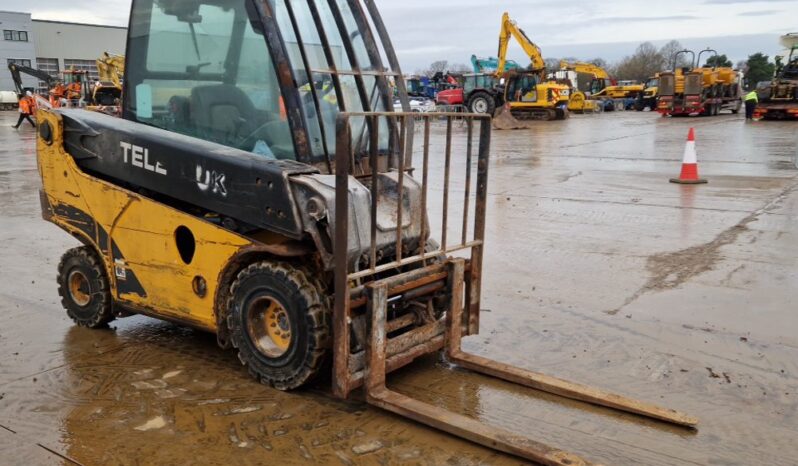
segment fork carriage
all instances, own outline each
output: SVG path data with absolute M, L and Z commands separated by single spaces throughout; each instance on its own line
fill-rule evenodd
M 344 399 L 355 389 L 362 386 L 368 403 L 486 446 L 544 464 L 559 465 L 591 464 L 577 456 L 392 391 L 386 385 L 387 374 L 424 355 L 443 350 L 449 362 L 467 369 L 538 390 L 683 426 L 695 427 L 697 419 L 681 413 L 464 352 L 461 348 L 461 337 L 478 334 L 484 247 L 491 119 L 485 115 L 447 113 L 430 115 L 411 113 L 365 112 L 340 115 L 337 126 L 338 149 L 335 163 L 334 308 L 333 312 L 334 358 L 333 393 Z M 389 158 L 387 171 L 396 174 L 397 188 L 388 195 L 371 195 L 370 202 L 367 257 L 353 258 L 348 253 L 352 240 L 349 193 L 352 176 L 358 174 L 371 193 L 385 193 L 380 184 L 384 177 L 364 175 L 362 167 L 380 167 L 376 129 L 381 118 L 395 122 L 400 143 L 397 157 Z M 445 119 L 446 139 L 444 150 L 440 247 L 431 240 L 428 221 L 422 221 L 415 252 L 404 256 L 408 242 L 414 244 L 403 221 L 412 202 L 404 202 L 404 185 L 421 179 L 419 209 L 425 217 L 430 199 L 430 134 L 432 119 Z M 395 256 L 381 260 L 377 245 L 380 240 L 380 215 L 386 215 L 386 209 L 394 208 L 395 230 Z M 351 119 L 365 119 L 370 129 L 370 149 L 366 160 L 356 160 L 351 147 Z M 436 294 L 444 304 L 442 312 L 436 314 L 431 305 L 420 315 L 396 313 L 401 303 Z M 465 119 L 466 135 L 465 154 L 453 154 L 453 123 L 454 119 Z M 412 166 L 414 126 L 418 121 L 422 124 L 422 165 L 417 169 Z M 464 163 L 463 193 L 460 201 L 452 190 L 453 168 Z M 451 217 L 449 205 L 462 201 L 462 215 L 458 218 Z M 451 225 L 461 225 L 461 234 L 455 238 L 450 235 Z M 353 347 L 352 340 L 364 340 L 365 344 Z

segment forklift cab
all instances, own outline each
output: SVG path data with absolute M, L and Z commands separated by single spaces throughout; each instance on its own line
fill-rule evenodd
M 127 49 L 123 118 L 246 151 L 268 159 L 293 160 L 314 165 L 329 173 L 335 150 L 336 119 L 339 112 L 393 111 L 393 92 L 388 78 L 394 78 L 404 107 L 407 97 L 401 74 L 390 70 L 383 60 L 394 55 L 381 50 L 370 24 L 371 19 L 360 2 L 348 0 L 324 1 L 269 0 L 262 2 L 251 0 L 134 0 Z M 368 140 L 369 124 L 363 119 L 352 118 L 352 137 L 358 149 Z M 380 153 L 396 150 L 387 119 L 380 119 Z

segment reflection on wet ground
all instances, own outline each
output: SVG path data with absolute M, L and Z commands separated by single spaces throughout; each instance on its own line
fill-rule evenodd
M 726 464 L 786 464 L 798 454 L 798 321 L 792 313 L 798 292 L 796 135 L 792 125 L 745 122 L 739 117 L 663 119 L 649 113 L 622 112 L 544 123 L 528 131 L 494 132 L 491 164 L 482 334 L 464 341 L 468 351 L 682 410 L 701 418 L 700 430 L 692 432 L 531 391 L 454 368 L 435 357 L 425 358 L 388 377 L 395 390 L 605 463 L 619 465 Z M 14 113 L 0 112 L 0 240 L 4 246 L 0 274 L 0 465 L 260 464 L 278 460 L 286 464 L 515 464 L 519 461 L 366 406 L 360 399 L 334 401 L 325 384 L 286 394 L 252 382 L 231 352 L 219 351 L 211 335 L 140 316 L 121 320 L 105 331 L 73 328 L 58 302 L 54 277 L 59 256 L 75 241 L 40 219 L 32 130 L 10 130 Z M 701 187 L 671 185 L 667 179 L 677 174 L 688 126 L 695 125 L 701 174 L 711 182 Z

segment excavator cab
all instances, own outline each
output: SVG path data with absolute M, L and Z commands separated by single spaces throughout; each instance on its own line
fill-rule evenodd
M 548 120 L 559 120 L 567 118 L 567 107 L 569 100 L 570 86 L 552 81 L 543 81 L 539 72 L 511 72 L 506 74 L 506 83 L 504 91 L 504 100 L 508 105 L 513 117 L 523 120 L 533 119 Z
M 332 394 L 343 399 L 361 386 L 370 404 L 507 453 L 551 465 L 589 465 L 580 457 L 396 393 L 386 387 L 386 375 L 424 355 L 444 350 L 453 364 L 526 386 L 683 425 L 695 425 L 695 418 L 469 354 L 460 348 L 461 337 L 478 333 L 481 294 L 491 127 L 491 116 L 457 113 L 418 114 L 410 112 L 402 73 L 374 0 L 133 0 L 127 48 L 123 118 L 77 109 L 41 111 L 37 143 L 43 217 L 78 238 L 84 245 L 65 252 L 58 267 L 59 293 L 68 315 L 79 325 L 94 328 L 130 314 L 144 314 L 214 332 L 222 348 L 234 348 L 250 374 L 260 382 L 282 390 L 298 389 L 332 368 Z M 404 112 L 393 112 L 392 79 Z M 446 140 L 437 146 L 429 144 L 439 130 Z

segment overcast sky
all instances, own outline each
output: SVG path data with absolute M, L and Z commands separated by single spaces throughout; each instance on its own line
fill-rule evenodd
M 612 62 L 632 53 L 641 41 L 651 41 L 659 44 L 675 38 L 692 48 L 711 47 L 737 61 L 758 50 L 772 55 L 780 51 L 778 35 L 788 32 L 798 32 L 798 0 L 620 0 L 596 1 L 518 0 L 377 0 L 391 34 L 404 71 L 411 72 L 441 58 L 454 63 L 468 63 L 472 54 L 482 56 L 495 55 L 501 15 L 506 10 L 542 49 L 544 57 L 558 58 L 564 56 L 588 59 L 600 56 Z M 126 25 L 131 0 L 2 0 L 2 10 L 31 11 L 34 18 L 119 25 Z M 521 60 L 525 57 L 519 47 L 513 45 L 510 57 Z

